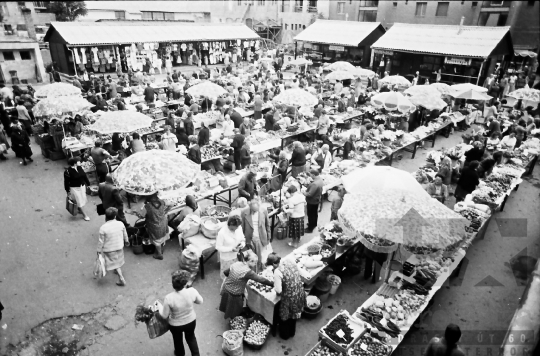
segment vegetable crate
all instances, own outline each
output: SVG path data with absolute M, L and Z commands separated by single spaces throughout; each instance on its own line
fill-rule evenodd
M 335 316 L 325 325 L 319 330 L 319 340 L 323 341 L 325 345 L 329 346 L 333 350 L 340 352 L 347 355 L 349 349 L 365 334 L 366 330 L 365 327 L 348 345 L 339 344 L 329 337 L 324 331 L 324 330 L 337 316 L 342 315 L 346 316 L 350 321 L 351 323 L 356 324 L 351 318 L 350 314 L 345 310 L 343 310 Z M 360 325 L 357 326 L 361 327 Z
M 325 343 L 325 341 L 320 341 L 306 353 L 305 356 L 316 356 L 327 355 L 322 353 L 315 354 L 316 350 L 321 346 L 327 345 Z M 345 356 L 347 355 L 339 351 L 339 356 Z
M 244 333 L 244 344 L 249 348 L 253 350 L 261 350 L 264 345 L 268 339 L 271 331 L 271 326 L 260 314 L 256 314 L 252 320 L 248 322 L 246 331 Z M 250 328 L 251 324 L 252 324 L 256 321 L 258 321 L 263 323 L 268 326 L 268 330 L 264 338 L 264 340 L 261 345 L 252 344 L 246 341 L 246 339 L 247 333 Z

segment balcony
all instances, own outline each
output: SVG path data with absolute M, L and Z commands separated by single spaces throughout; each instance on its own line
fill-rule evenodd
M 46 7 L 46 2 L 44 1 L 33 1 L 34 8 L 37 9 L 45 9 Z
M 289 6 L 291 6 L 287 4 L 283 4 L 281 10 L 283 12 L 289 12 Z
M 308 12 L 311 13 L 317 13 L 318 11 L 317 12 L 317 7 L 315 6 L 309 6 L 308 8 Z
M 296 5 L 294 8 L 295 12 L 299 13 L 303 12 L 303 6 L 301 5 Z

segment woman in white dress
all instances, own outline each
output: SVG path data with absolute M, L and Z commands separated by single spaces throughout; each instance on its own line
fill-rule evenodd
M 228 219 L 227 224 L 218 233 L 216 240 L 216 250 L 219 251 L 220 265 L 220 275 L 222 279 L 225 279 L 224 271 L 228 269 L 234 262 L 237 262 L 237 255 L 238 251 L 245 246 L 245 238 L 242 229 L 242 219 L 237 215 L 231 215 Z

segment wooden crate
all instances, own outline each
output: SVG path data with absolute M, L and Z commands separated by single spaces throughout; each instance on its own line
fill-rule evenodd
M 366 330 L 365 327 L 351 342 L 351 343 L 346 346 L 341 346 L 343 345 L 338 344 L 329 337 L 324 333 L 323 329 L 333 321 L 337 316 L 341 314 L 345 314 L 350 320 L 350 314 L 346 310 L 342 310 L 331 319 L 319 330 L 319 339 L 323 341 L 327 346 L 334 350 L 342 353 L 347 354 L 349 349 L 365 334 Z M 352 320 L 351 318 L 351 322 L 353 322 Z
M 50 158 L 49 150 L 42 147 L 41 146 L 41 151 L 42 155 L 46 158 Z
M 57 151 L 49 149 L 48 151 L 50 156 L 49 158 L 54 161 L 61 160 L 65 158 L 65 156 L 63 152 L 61 151 Z

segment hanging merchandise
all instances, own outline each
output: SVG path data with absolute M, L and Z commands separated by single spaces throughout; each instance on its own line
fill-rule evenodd
M 187 49 L 187 47 L 185 43 L 182 43 L 181 46 L 180 45 L 182 51 L 186 51 Z
M 235 45 L 240 46 L 241 46 L 241 40 L 239 39 L 235 42 L 238 43 Z M 232 47 L 232 44 L 231 45 Z
M 81 61 L 83 65 L 87 63 L 86 54 L 85 55 L 86 48 L 80 48 L 81 54 Z
M 97 54 L 98 52 L 98 48 L 96 47 L 92 47 L 91 50 L 93 54 L 93 63 L 99 63 L 99 59 Z
M 80 61 L 77 48 L 73 48 L 73 56 L 76 64 L 79 64 L 80 62 Z

